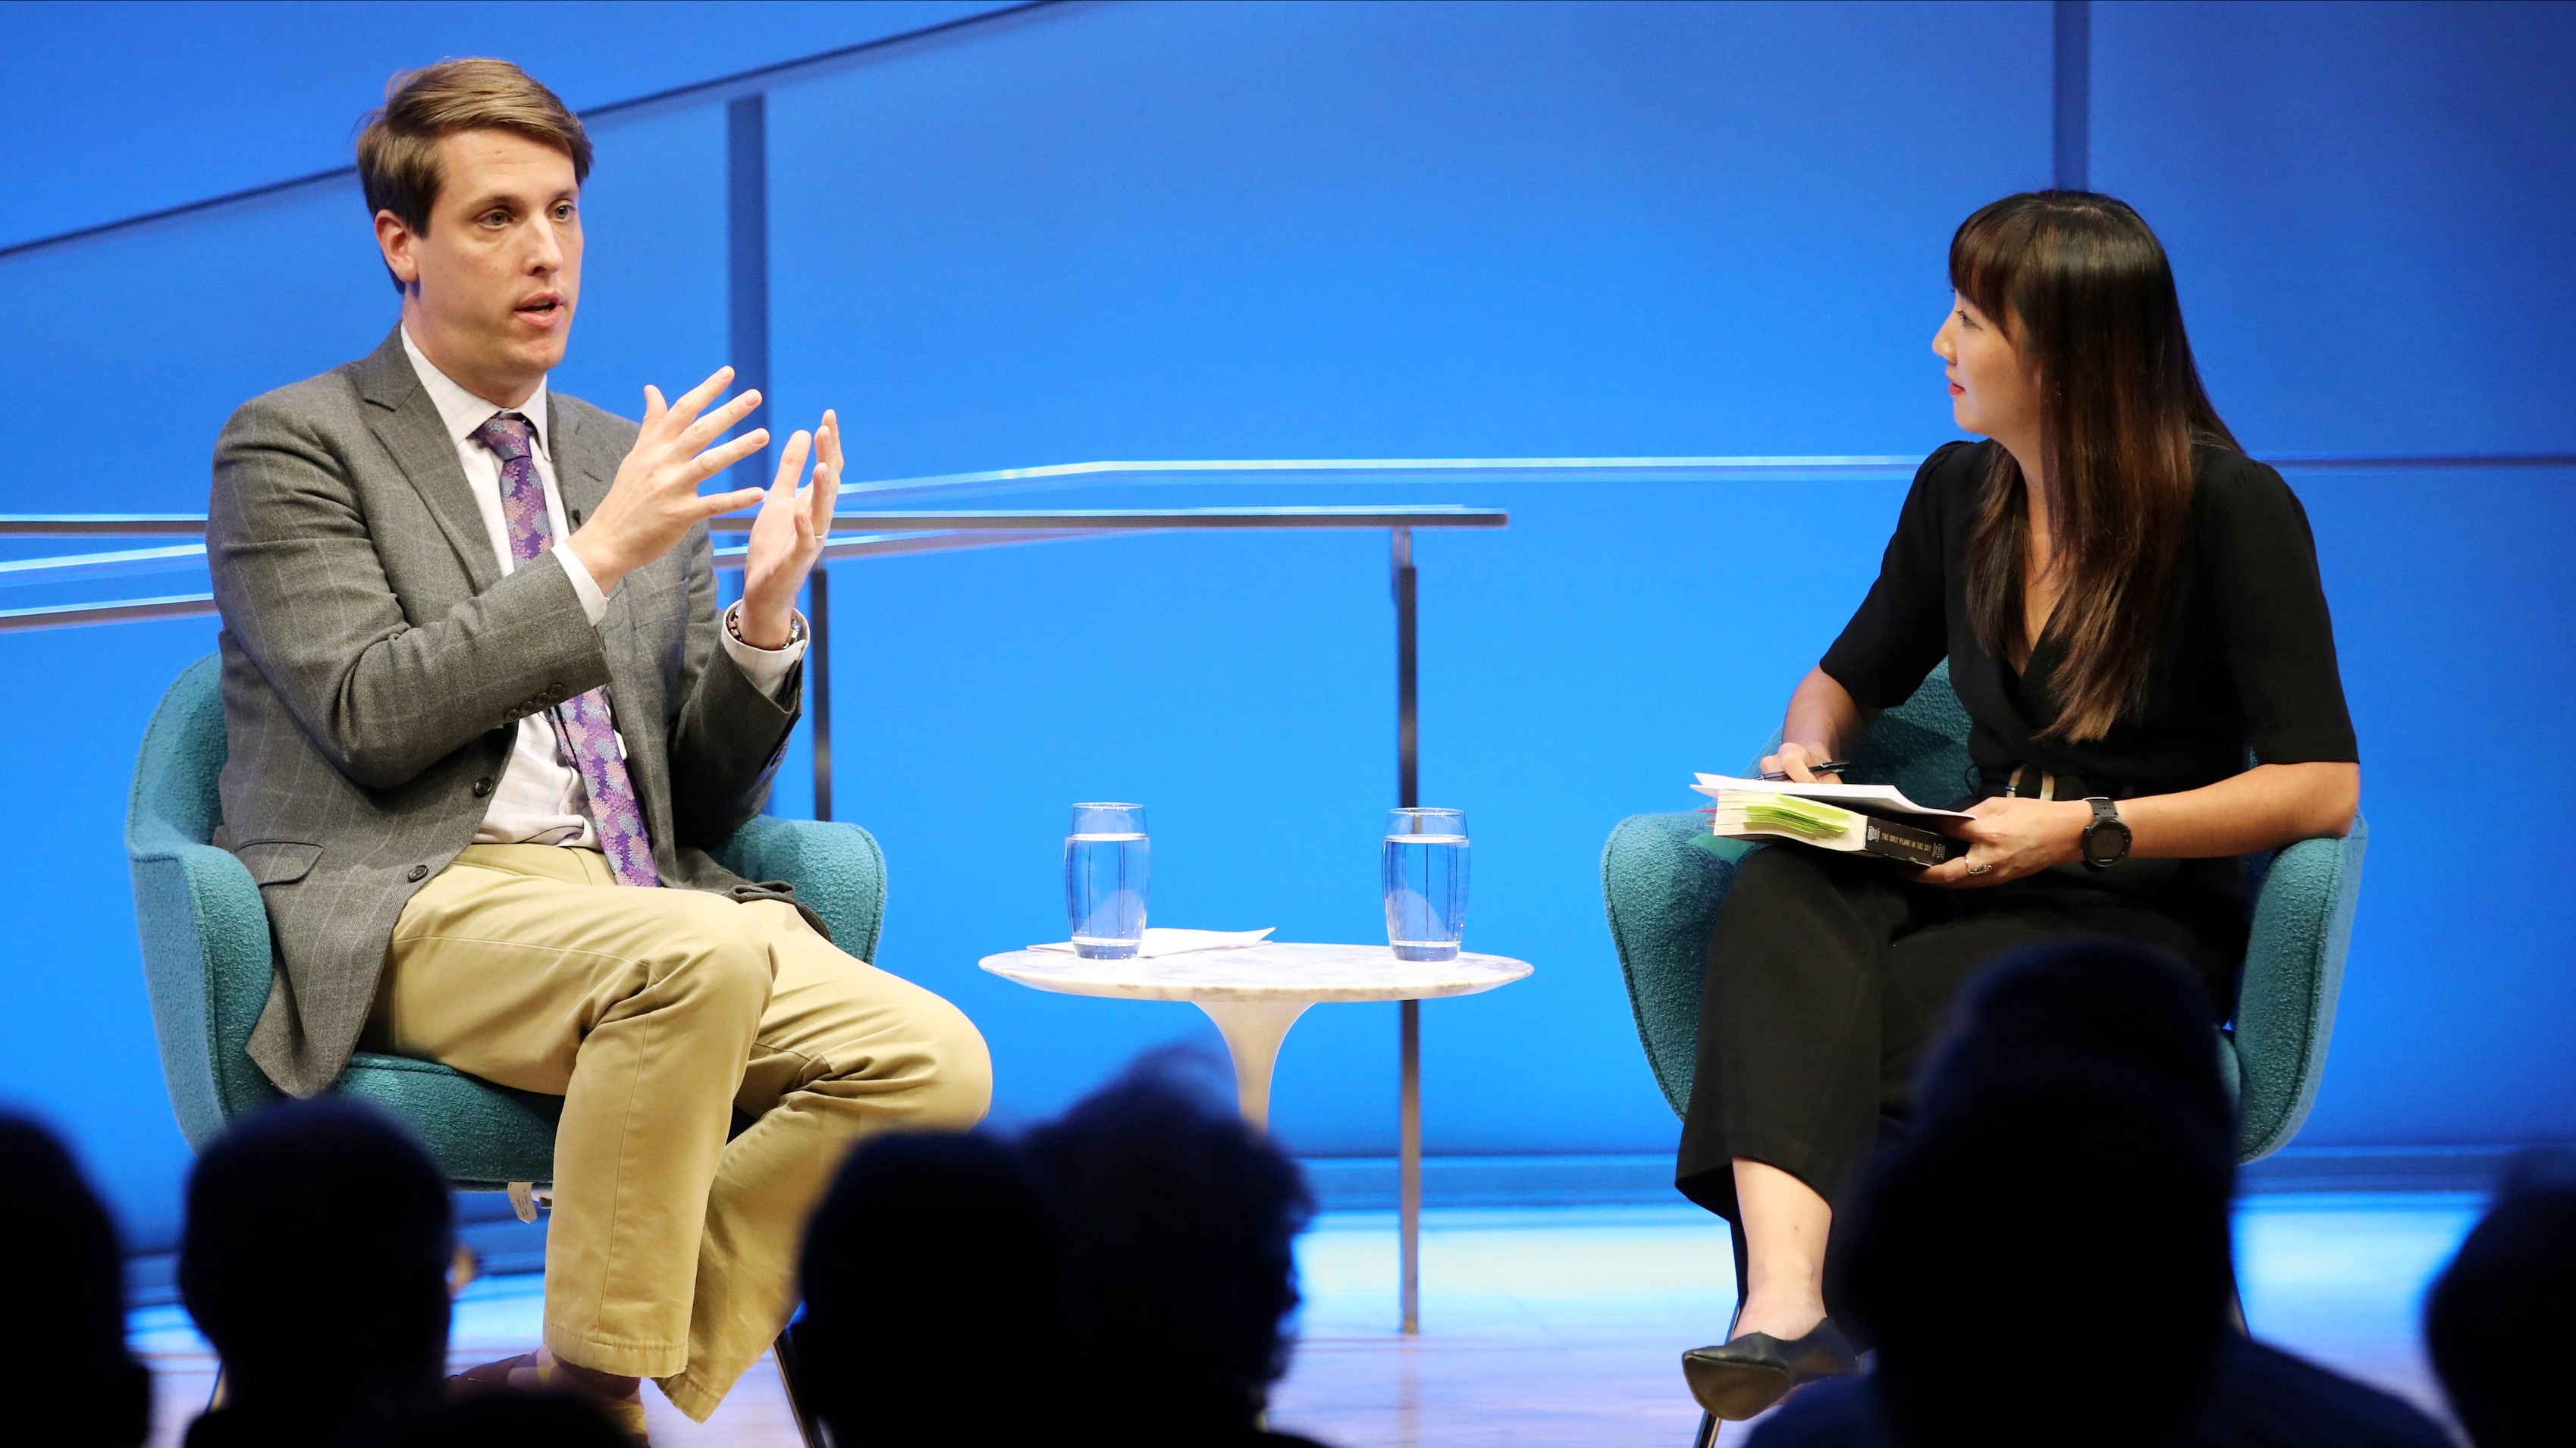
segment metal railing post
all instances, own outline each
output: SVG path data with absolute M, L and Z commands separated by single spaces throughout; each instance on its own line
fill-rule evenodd
M 1399 1225 L 1401 1333 L 1419 1334 L 1419 1224 L 1421 1205 L 1420 1041 L 1420 1001 L 1406 999 L 1399 1004 Z M 1419 806 L 1417 574 L 1413 560 L 1411 527 L 1391 528 L 1391 561 L 1397 636 L 1397 738 L 1399 806 L 1409 808 Z
M 734 391 L 758 389 L 764 398 L 739 425 L 744 431 L 767 426 L 773 413 L 769 405 L 770 375 L 770 305 L 765 120 L 765 95 L 756 93 L 732 100 L 726 106 L 728 307 L 730 364 L 735 368 Z M 773 443 L 733 466 L 732 487 L 768 487 L 778 447 Z
M 812 718 L 813 819 L 829 822 L 833 817 L 832 748 L 832 694 L 830 664 L 830 634 L 829 563 L 818 560 L 809 577 L 810 634 L 806 659 L 812 690 Z

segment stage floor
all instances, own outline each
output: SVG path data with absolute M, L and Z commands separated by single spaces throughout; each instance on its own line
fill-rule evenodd
M 1342 1448 L 1686 1447 L 1698 1414 L 1679 1383 L 1678 1352 L 1720 1336 L 1734 1289 L 1723 1225 L 1689 1207 L 1623 1207 L 1435 1210 L 1425 1214 L 1423 1336 L 1397 1335 L 1393 1213 L 1326 1213 L 1299 1246 L 1306 1302 L 1295 1368 L 1274 1396 L 1274 1422 Z M 2238 1246 L 2249 1318 L 2257 1334 L 2440 1412 L 2440 1400 L 2416 1336 L 2422 1290 L 2476 1218 L 2476 1198 L 2444 1194 L 2279 1194 L 2249 1197 L 2238 1212 Z M 795 1448 L 798 1442 L 772 1363 L 762 1362 L 707 1425 L 693 1425 L 647 1388 L 656 1444 Z M 176 1307 L 135 1312 L 131 1333 L 155 1371 L 161 1407 L 153 1443 L 175 1445 L 211 1387 L 212 1358 Z M 458 1366 L 531 1349 L 538 1337 L 540 1280 L 524 1274 L 478 1281 L 458 1301 L 452 1348 Z

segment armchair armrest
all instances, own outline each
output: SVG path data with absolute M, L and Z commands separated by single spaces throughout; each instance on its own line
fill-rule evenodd
M 825 921 L 839 950 L 873 964 L 881 932 L 885 899 L 885 875 L 882 851 L 870 833 L 854 824 L 755 816 L 712 854 L 719 864 L 752 881 L 785 881 L 794 887 L 797 898 Z
M 2279 1149 L 2295 1135 L 2314 1104 L 2331 1035 L 2367 841 L 2367 825 L 2358 816 L 2345 838 L 2300 840 L 2276 853 L 2264 874 L 2257 895 L 2233 1030 L 2240 1083 L 2240 1160 L 2251 1161 Z
M 1612 831 L 1602 858 L 1603 893 L 1614 944 L 1624 975 L 1641 1042 L 1667 1102 L 1678 1116 L 1688 1105 L 1695 1062 L 1698 1016 L 1708 940 L 1719 907 L 1752 843 L 1710 837 L 1705 817 L 1695 812 L 1631 816 Z
M 163 832 L 167 838 L 140 839 L 129 834 L 132 881 L 150 1004 L 173 1109 L 191 1145 L 202 1147 L 231 1118 L 282 1098 L 246 1053 L 245 1046 L 266 1001 L 274 973 L 271 937 L 262 898 L 246 866 L 228 851 Z

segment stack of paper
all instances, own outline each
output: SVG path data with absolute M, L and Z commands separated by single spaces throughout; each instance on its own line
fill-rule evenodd
M 1845 806 L 1875 814 L 1914 815 L 1936 818 L 1965 819 L 1973 817 L 1957 811 L 1930 808 L 1914 803 L 1893 786 L 1844 784 L 1803 783 L 1740 778 L 1702 773 L 1695 776 L 1694 790 L 1715 799 L 1722 792 L 1740 794 L 1769 794 Z

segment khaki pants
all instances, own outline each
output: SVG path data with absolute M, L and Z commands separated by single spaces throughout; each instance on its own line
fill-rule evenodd
M 976 1028 L 942 998 L 835 950 L 783 901 L 742 903 L 700 891 L 616 887 L 599 853 L 544 845 L 475 845 L 422 888 L 400 916 L 367 1035 L 375 1048 L 435 1060 L 506 1086 L 563 1096 L 546 1275 L 545 1342 L 561 1359 L 604 1372 L 656 1377 L 674 1404 L 701 1422 L 792 1315 L 801 1226 L 846 1150 L 859 1137 L 891 1129 L 963 1130 L 981 1119 L 990 1096 L 989 1054 Z M 758 1120 L 728 1143 L 735 1108 Z

